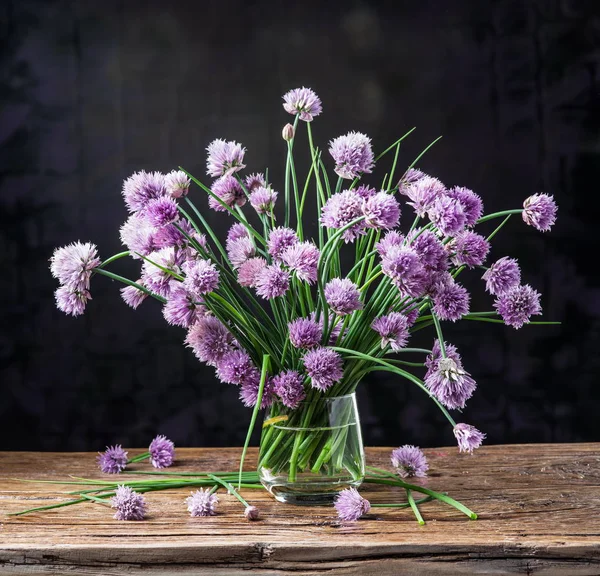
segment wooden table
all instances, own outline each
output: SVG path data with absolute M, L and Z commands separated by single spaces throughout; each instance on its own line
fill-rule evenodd
M 427 525 L 418 526 L 410 509 L 378 509 L 355 524 L 340 525 L 332 507 L 302 508 L 276 503 L 266 492 L 245 490 L 246 497 L 261 510 L 262 521 L 250 523 L 243 518 L 241 505 L 230 495 L 221 496 L 218 516 L 207 518 L 190 518 L 185 508 L 186 489 L 147 494 L 150 518 L 143 522 L 120 522 L 112 519 L 112 511 L 104 506 L 88 503 L 21 517 L 0 516 L 0 574 L 136 574 L 143 570 L 152 575 L 183 574 L 217 574 L 225 576 L 247 574 L 359 575 L 488 574 L 600 575 L 600 444 L 494 446 L 481 448 L 474 456 L 459 455 L 455 447 L 425 450 L 432 468 L 426 486 L 453 495 L 480 515 L 474 522 L 454 509 L 431 501 L 420 506 Z M 0 512 L 10 512 L 47 504 L 64 497 L 62 485 L 20 483 L 9 478 L 65 479 L 68 474 L 99 478 L 93 454 L 14 453 L 0 453 Z M 241 450 L 237 449 L 179 449 L 175 471 L 234 470 Z M 401 501 L 404 493 L 394 488 L 369 485 L 362 493 L 373 502 Z M 390 448 L 367 449 L 368 463 L 387 468 Z M 250 469 L 257 454 L 253 452 L 247 462 Z

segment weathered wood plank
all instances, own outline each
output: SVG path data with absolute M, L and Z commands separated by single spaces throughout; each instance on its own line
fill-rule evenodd
M 427 525 L 418 527 L 410 510 L 378 509 L 355 525 L 340 525 L 332 508 L 299 508 L 276 503 L 266 492 L 246 490 L 246 497 L 261 509 L 262 521 L 249 524 L 243 517 L 241 506 L 231 496 L 221 495 L 218 517 L 190 519 L 184 507 L 185 490 L 171 490 L 147 495 L 150 515 L 146 522 L 132 523 L 113 521 L 111 511 L 99 505 L 84 504 L 23 517 L 0 518 L 0 574 L 114 574 L 146 572 L 158 575 L 195 573 L 233 575 L 251 572 L 258 574 L 448 574 L 541 574 L 600 575 L 600 444 L 554 445 L 491 446 L 480 449 L 474 456 L 458 455 L 455 448 L 427 449 L 432 474 L 424 481 L 428 487 L 448 492 L 479 513 L 479 521 L 470 521 L 456 511 L 433 502 L 421 506 Z M 92 454 L 0 453 L 0 511 L 6 513 L 61 500 L 67 487 L 19 482 L 10 478 L 63 479 L 69 474 L 100 478 Z M 240 450 L 233 449 L 180 449 L 174 471 L 234 469 Z M 388 502 L 403 496 L 394 488 L 369 485 L 363 492 L 373 502 Z M 389 448 L 367 449 L 369 464 L 388 467 Z M 256 452 L 248 460 L 249 469 L 255 464 Z

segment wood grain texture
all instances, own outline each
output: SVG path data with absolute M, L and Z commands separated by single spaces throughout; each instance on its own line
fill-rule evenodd
M 221 494 L 218 515 L 210 518 L 190 518 L 185 509 L 186 489 L 147 494 L 150 518 L 143 522 L 117 522 L 108 508 L 91 503 L 20 517 L 0 516 L 0 574 L 136 574 L 142 570 L 153 575 L 194 574 L 242 575 L 250 571 L 256 574 L 356 575 L 479 574 L 600 575 L 600 444 L 524 445 L 483 447 L 472 456 L 457 454 L 456 447 L 425 450 L 432 469 L 425 486 L 450 493 L 479 514 L 478 521 L 471 521 L 457 511 L 432 501 L 420 507 L 427 524 L 419 527 L 409 509 L 377 509 L 356 524 L 340 525 L 332 507 L 302 508 L 276 503 L 266 492 L 245 490 L 246 498 L 261 509 L 261 521 L 252 523 L 245 521 L 242 508 L 233 497 Z M 0 511 L 8 513 L 61 500 L 68 487 L 18 482 L 9 478 L 65 479 L 68 474 L 99 478 L 93 453 L 0 453 Z M 175 471 L 234 470 L 241 449 L 179 449 Z M 367 485 L 362 493 L 374 503 L 404 501 L 402 492 L 396 488 Z M 367 448 L 368 464 L 388 468 L 389 448 Z M 250 470 L 257 456 L 254 450 L 247 461 Z M 147 463 L 131 466 L 147 470 Z

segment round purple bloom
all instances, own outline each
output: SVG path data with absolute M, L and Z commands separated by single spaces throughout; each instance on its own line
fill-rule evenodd
M 229 260 L 233 268 L 236 269 L 249 259 L 255 256 L 256 248 L 254 242 L 248 237 L 244 237 L 227 243 L 226 247 Z
M 227 327 L 214 316 L 206 316 L 200 318 L 188 331 L 185 342 L 191 348 L 198 359 L 211 365 L 217 365 L 218 361 L 227 353 L 234 349 L 235 340 Z
M 320 254 L 319 249 L 310 241 L 295 244 L 287 248 L 282 254 L 281 259 L 291 270 L 293 270 L 298 278 L 311 284 L 317 281 L 318 269 L 318 265 Z
M 370 327 L 377 332 L 381 337 L 381 347 L 384 348 L 389 344 L 394 352 L 405 347 L 408 341 L 409 335 L 409 329 L 408 318 L 404 314 L 397 312 L 391 312 L 391 313 L 375 319 Z
M 231 226 L 228 232 L 226 242 L 228 244 L 236 240 L 243 238 L 250 238 L 250 234 L 247 229 L 245 225 L 240 222 L 237 222 Z
M 140 290 L 134 286 L 126 286 L 122 288 L 121 287 L 120 291 L 122 298 L 127 305 L 135 309 L 148 297 L 147 293 Z M 136 282 L 141 285 L 141 279 Z
M 486 281 L 486 290 L 493 295 L 501 295 L 510 289 L 519 285 L 521 278 L 521 272 L 517 260 L 507 257 L 503 257 L 498 260 L 483 274 L 482 279 Z
M 246 197 L 242 188 L 238 180 L 230 175 L 226 175 L 214 181 L 211 187 L 211 192 L 222 201 L 220 202 L 213 196 L 209 196 L 208 203 L 210 208 L 216 211 L 226 212 L 227 210 L 221 203 L 222 202 L 230 208 L 236 206 L 243 206 L 246 201 Z
M 429 218 L 444 236 L 454 236 L 463 230 L 466 224 L 466 216 L 462 204 L 458 201 L 444 194 L 436 199 L 428 211 Z
M 172 248 L 163 248 L 157 251 L 151 253 L 147 256 L 148 260 L 144 260 L 142 267 L 142 276 L 143 284 L 151 291 L 167 298 L 171 289 L 172 282 L 176 282 L 171 274 L 167 273 L 164 269 L 169 270 L 175 273 L 180 273 L 181 255 L 176 249 Z
M 92 298 L 88 290 L 79 290 L 71 288 L 67 286 L 60 286 L 55 292 L 55 301 L 58 309 L 67 314 L 74 316 L 82 315 L 84 313 L 87 302 Z
M 270 232 L 267 246 L 269 255 L 271 255 L 275 261 L 280 261 L 283 254 L 288 247 L 295 245 L 299 241 L 295 231 L 286 227 L 277 227 Z
M 167 196 L 167 191 L 165 177 L 161 172 L 149 172 L 141 171 L 135 173 L 124 181 L 122 191 L 125 202 L 130 212 L 137 212 L 144 209 L 151 200 L 162 197 Z
M 418 297 L 424 294 L 427 284 L 428 277 L 425 269 L 417 253 L 411 248 L 403 246 L 391 246 L 382 257 L 382 270 L 384 274 L 391 278 L 394 285 L 397 286 L 402 295 L 407 296 Z
M 244 380 L 240 387 L 240 398 L 246 407 L 253 407 L 257 404 L 260 381 L 260 374 L 255 374 L 255 375 Z M 265 382 L 261 404 L 261 409 L 268 408 L 274 402 L 273 386 L 273 382 L 271 378 L 267 378 Z
M 482 236 L 472 231 L 464 231 L 456 236 L 452 246 L 455 253 L 453 259 L 454 263 L 458 265 L 465 265 L 471 268 L 482 265 L 485 260 L 490 249 L 490 243 Z
M 216 268 L 215 264 L 207 260 L 196 260 L 186 262 L 182 265 L 182 269 L 186 276 L 182 284 L 188 291 L 199 299 L 201 294 L 206 294 L 215 291 L 219 284 L 219 272 Z
M 274 377 L 272 383 L 273 391 L 279 398 L 284 406 L 293 409 L 297 408 L 300 402 L 304 400 L 306 395 L 304 389 L 302 376 L 296 370 L 287 370 Z
M 163 435 L 158 435 L 151 441 L 149 448 L 151 464 L 156 468 L 161 469 L 171 466 L 174 460 L 175 454 L 175 450 L 174 443 L 165 436 Z
M 255 521 L 259 519 L 259 509 L 255 506 L 247 506 L 244 511 L 244 515 L 248 521 Z
M 336 174 L 342 178 L 347 179 L 354 179 L 364 173 L 371 173 L 374 166 L 374 157 L 371 145 L 371 139 L 359 132 L 350 132 L 347 134 L 336 138 L 330 142 L 329 151 L 333 158 L 336 164 L 335 169 Z
M 357 520 L 369 512 L 371 507 L 369 501 L 362 497 L 354 487 L 342 490 L 336 497 L 334 502 L 334 506 L 338 514 L 339 519 L 343 521 L 348 521 L 352 522 Z
M 420 308 L 416 307 L 409 310 L 408 309 L 403 311 L 403 314 L 406 316 L 408 325 L 409 327 L 415 324 L 416 321 L 419 316 L 419 309 Z
M 91 243 L 86 243 L 76 242 L 55 250 L 50 260 L 50 269 L 53 277 L 57 278 L 62 285 L 67 286 L 75 291 L 81 291 L 88 290 L 90 286 L 90 279 L 93 270 L 101 264 L 101 260 L 97 256 L 97 246 Z
M 136 521 L 143 520 L 146 514 L 146 503 L 143 495 L 136 492 L 129 487 L 120 484 L 115 491 L 115 496 L 111 498 L 111 506 L 117 510 L 114 515 L 114 519 L 128 521 L 132 520 Z
M 167 301 L 163 307 L 163 315 L 166 321 L 172 325 L 188 328 L 197 322 L 199 318 L 206 314 L 206 310 L 197 297 L 192 294 L 180 283 L 176 282 L 172 287 L 167 297 Z
M 293 346 L 297 348 L 311 348 L 318 345 L 320 343 L 322 336 L 323 326 L 311 319 L 307 318 L 299 318 L 288 323 L 290 341 Z
M 216 139 L 207 146 L 208 153 L 207 162 L 207 174 L 216 178 L 233 174 L 244 168 L 243 160 L 246 149 L 239 144 L 233 141 L 226 141 L 222 139 Z
M 447 270 L 449 266 L 448 255 L 443 244 L 439 240 L 434 233 L 428 230 L 416 231 L 418 234 L 410 246 L 418 255 L 422 263 L 427 271 L 435 272 L 439 273 Z
M 374 188 L 363 184 L 354 189 L 354 192 L 360 196 L 363 200 L 367 200 L 377 194 L 377 190 Z
M 283 97 L 284 102 L 283 106 L 286 112 L 293 115 L 299 114 L 300 119 L 306 122 L 310 122 L 322 112 L 322 104 L 320 99 L 312 89 L 303 87 L 290 90 Z
M 126 468 L 128 457 L 128 453 L 123 449 L 121 445 L 117 445 L 113 446 L 107 447 L 105 452 L 99 452 L 97 459 L 98 466 L 103 473 L 114 474 L 119 473 Z
M 187 509 L 191 517 L 203 517 L 216 515 L 216 507 L 219 501 L 217 496 L 208 489 L 203 489 L 201 488 L 195 492 L 191 492 L 191 496 L 187 497 L 185 501 L 187 505 Z
M 407 194 L 407 187 L 421 179 L 429 176 L 425 173 L 418 169 L 414 168 L 409 168 L 401 178 L 397 186 L 398 189 L 401 194 Z
M 222 382 L 232 384 L 239 385 L 250 378 L 254 378 L 258 375 L 258 371 L 247 352 L 240 350 L 233 350 L 224 354 L 219 360 L 217 366 L 217 376 Z
M 495 301 L 494 306 L 506 324 L 518 329 L 530 321 L 531 315 L 540 315 L 542 311 L 540 300 L 541 295 L 529 285 L 520 285 L 512 288 L 501 294 Z
M 311 379 L 311 383 L 312 387 L 324 391 L 343 378 L 343 364 L 341 356 L 334 350 L 327 348 L 316 348 L 307 352 L 303 358 L 303 363 L 306 370 Z
M 177 199 L 186 196 L 188 193 L 190 185 L 190 180 L 185 172 L 179 170 L 177 171 L 173 170 L 165 176 L 165 186 L 167 194 L 172 198 Z
M 149 201 L 144 210 L 144 216 L 153 226 L 160 227 L 176 222 L 179 218 L 179 213 L 177 203 L 172 199 L 168 197 L 161 197 Z
M 260 173 L 255 173 L 247 176 L 244 181 L 247 191 L 250 193 L 261 187 L 266 187 L 267 183 L 264 174 Z
M 168 224 L 155 230 L 152 236 L 153 243 L 156 249 L 167 247 L 181 247 L 183 248 L 188 246 L 188 238 L 177 228 L 180 228 L 190 237 L 195 239 L 202 247 L 206 247 L 206 239 L 203 235 L 199 235 L 187 219 L 179 219 L 176 225 L 172 224 Z
M 259 187 L 249 195 L 249 202 L 259 215 L 260 214 L 272 215 L 277 197 L 279 194 L 270 188 L 264 187 Z
M 433 310 L 438 317 L 442 320 L 456 321 L 469 312 L 469 307 L 470 297 L 468 292 L 463 286 L 453 281 L 441 285 L 435 291 L 433 298 L 434 305 Z
M 392 451 L 391 456 L 391 463 L 395 468 L 400 477 L 404 478 L 417 477 L 425 477 L 429 468 L 426 458 L 422 450 L 415 446 L 411 445 L 405 445 Z
M 464 224 L 468 227 L 474 226 L 483 214 L 483 203 L 481 197 L 469 189 L 467 188 L 457 186 L 447 190 L 446 194 L 452 198 L 459 201 L 463 208 L 466 220 Z
M 522 213 L 523 220 L 526 224 L 534 227 L 538 230 L 544 232 L 549 231 L 556 221 L 557 207 L 552 195 L 540 193 L 531 196 L 526 199 L 523 204 L 524 209 Z
M 472 454 L 473 450 L 480 447 L 486 435 L 474 427 L 464 423 L 457 423 L 453 430 L 455 436 L 457 440 L 460 452 L 468 452 Z
M 140 213 L 134 213 L 128 219 L 120 228 L 120 235 L 121 241 L 131 253 L 131 257 L 135 259 L 141 258 L 139 255 L 146 256 L 159 247 L 155 243 L 154 239 L 157 229 L 153 226 Z
M 401 246 L 404 244 L 405 238 L 403 235 L 394 230 L 390 230 L 392 231 L 387 232 L 383 239 L 376 243 L 375 247 L 380 256 L 384 256 L 392 246 Z
M 324 292 L 325 298 L 331 310 L 336 314 L 341 316 L 350 314 L 353 312 L 362 308 L 362 303 L 360 300 L 360 293 L 358 288 L 355 283 L 348 279 L 344 279 L 334 278 L 325 285 Z
M 392 195 L 382 191 L 368 198 L 364 203 L 363 209 L 365 217 L 365 222 L 368 228 L 385 229 L 395 228 L 399 221 L 401 212 L 399 203 Z
M 248 259 L 239 266 L 237 279 L 240 286 L 249 287 L 256 287 L 258 277 L 267 265 L 267 263 L 265 259 L 261 257 L 254 257 Z
M 256 291 L 258 295 L 265 299 L 269 299 L 282 296 L 286 293 L 289 287 L 290 279 L 289 271 L 283 269 L 279 264 L 273 264 L 265 267 L 258 276 L 256 282 Z
M 419 217 L 424 217 L 426 213 L 430 210 L 436 200 L 444 195 L 446 191 L 444 184 L 436 178 L 424 175 L 423 177 L 417 179 L 410 183 L 403 184 L 399 189 L 400 193 L 406 195 L 411 201 L 406 204 L 412 206 Z
M 345 190 L 331 196 L 322 208 L 321 218 L 321 222 L 325 227 L 333 229 L 339 229 L 349 224 L 358 218 L 364 217 L 363 209 L 364 199 L 353 190 Z M 344 231 L 342 235 L 346 243 L 353 241 L 357 237 L 366 232 L 366 225 L 363 219 L 357 222 L 352 226 Z

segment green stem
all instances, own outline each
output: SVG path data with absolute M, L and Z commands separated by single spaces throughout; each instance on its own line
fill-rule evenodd
M 100 268 L 96 268 L 95 273 L 97 273 L 118 281 L 127 285 L 132 286 L 136 288 L 149 296 L 150 296 L 163 303 L 166 303 L 166 299 L 148 290 L 148 289 L 141 285 L 128 279 L 108 271 Z
M 417 520 L 420 525 L 424 525 L 425 523 L 420 512 L 416 503 L 413 497 L 410 489 L 406 489 L 407 498 L 408 502 Z

